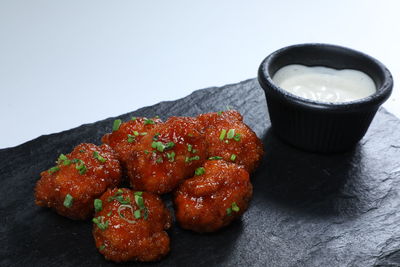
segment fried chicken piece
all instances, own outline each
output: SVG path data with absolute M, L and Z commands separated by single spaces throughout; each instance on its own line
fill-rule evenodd
M 96 200 L 95 205 L 97 211 L 93 220 L 93 234 L 96 246 L 101 254 L 103 254 L 107 260 L 118 262 L 131 261 L 156 261 L 168 254 L 170 241 L 168 234 L 164 231 L 171 227 L 171 216 L 169 211 L 158 196 L 148 192 L 132 191 L 125 188 L 109 190 L 102 195 L 101 198 Z
M 57 162 L 57 166 L 53 167 L 48 170 L 41 173 L 41 178 L 37 183 L 35 189 L 35 201 L 37 205 L 54 209 L 59 214 L 70 218 L 83 220 L 92 216 L 94 211 L 93 200 L 103 194 L 108 188 L 116 187 L 120 183 L 121 177 L 121 168 L 119 162 L 111 148 L 107 145 L 97 146 L 93 144 L 86 143 L 76 146 L 72 152 L 66 155 L 61 154 Z
M 261 159 L 263 154 L 263 147 L 261 141 L 253 131 L 243 122 L 243 118 L 239 112 L 232 110 L 215 113 L 208 113 L 199 115 L 198 118 L 201 123 L 204 135 L 208 145 L 208 154 L 212 157 L 220 157 L 229 162 L 233 162 L 244 166 L 248 172 L 254 171 Z
M 119 126 L 120 121 L 116 120 L 114 123 L 113 132 L 107 134 L 102 137 L 102 142 L 111 146 L 116 153 L 123 166 L 125 166 L 127 161 L 129 158 L 131 153 L 134 151 L 137 144 L 152 128 L 158 124 L 163 122 L 158 117 L 150 119 L 143 117 L 133 117 L 130 121 L 122 123 Z
M 249 174 L 242 166 L 222 160 L 212 160 L 205 163 L 204 168 L 200 168 L 196 170 L 196 176 L 186 180 L 180 185 L 174 193 L 175 216 L 181 227 L 198 232 L 213 232 L 228 225 L 235 219 L 239 217 L 246 211 L 249 202 L 252 196 L 252 185 L 249 178 Z
M 131 155 L 126 165 L 127 171 L 132 187 L 137 190 L 143 190 L 159 194 L 171 192 L 181 182 L 186 178 L 192 176 L 196 168 L 202 165 L 207 157 L 207 150 L 204 136 L 200 134 L 198 129 L 199 125 L 197 119 L 188 117 L 171 117 L 164 124 L 159 124 L 152 129 L 150 134 L 143 137 L 137 145 L 136 150 Z

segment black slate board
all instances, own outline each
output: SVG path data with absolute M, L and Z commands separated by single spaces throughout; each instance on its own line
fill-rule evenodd
M 271 132 L 264 94 L 255 79 L 236 84 L 200 90 L 180 100 L 162 103 L 120 116 L 124 121 L 133 116 L 149 116 L 160 115 L 163 119 L 173 115 L 189 116 L 211 111 L 225 110 L 227 105 L 239 110 L 244 116 L 246 121 L 263 140 L 266 153 L 261 166 L 253 176 L 254 196 L 250 208 L 243 218 L 218 233 L 202 235 L 183 230 L 176 225 L 169 231 L 171 238 L 171 254 L 159 263 L 144 264 L 130 263 L 126 265 L 204 266 L 400 266 L 400 120 L 382 109 L 378 112 L 367 134 L 355 149 L 344 154 L 324 155 L 302 152 L 280 142 Z M 40 137 L 17 147 L 0 150 L 0 266 L 110 266 L 115 264 L 105 261 L 95 248 L 91 232 L 91 223 L 73 221 L 34 205 L 33 189 L 41 171 L 50 167 L 59 154 L 68 152 L 76 145 L 82 142 L 99 143 L 101 135 L 111 130 L 112 118 L 59 133 Z

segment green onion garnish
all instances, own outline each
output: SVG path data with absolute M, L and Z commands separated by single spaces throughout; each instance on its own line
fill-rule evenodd
M 191 144 L 187 144 L 187 149 L 190 153 L 192 150 L 192 145 Z
M 147 132 L 143 132 L 139 134 L 142 136 L 147 135 Z
M 234 154 L 232 154 L 230 158 L 231 161 L 235 161 L 235 160 L 237 156 Z
M 132 122 L 133 121 L 137 120 L 137 117 L 133 117 L 135 116 L 131 117 Z
M 103 163 L 107 160 L 106 159 L 102 157 L 99 153 L 100 152 L 94 151 L 93 153 L 93 157 L 98 160 L 102 163 Z
M 111 217 L 112 211 L 108 212 L 107 214 L 108 218 L 110 215 Z
M 229 129 L 228 133 L 227 134 L 227 139 L 232 139 L 235 135 L 235 129 Z
M 163 163 L 163 158 L 161 156 L 156 159 L 156 163 Z
M 95 212 L 98 212 L 102 210 L 102 201 L 100 199 L 96 199 L 95 198 L 94 203 Z
M 232 207 L 231 209 L 230 207 L 226 209 L 226 212 L 228 216 L 231 216 L 232 212 Z
M 158 136 L 159 138 L 160 133 L 156 133 L 153 137 L 154 142 L 155 141 L 158 141 Z
M 204 167 L 200 167 L 195 170 L 195 175 L 201 175 L 205 173 L 205 168 Z
M 61 169 L 57 166 L 50 168 L 48 171 L 49 174 L 52 174 L 60 170 Z
M 241 136 L 238 132 L 233 138 L 235 141 L 239 142 L 241 140 Z
M 219 115 L 222 115 L 222 111 L 218 111 L 217 114 L 217 115 L 221 116 Z
M 221 141 L 224 140 L 226 134 L 226 130 L 224 129 L 222 129 L 220 134 L 219 138 Z
M 100 217 L 96 217 L 92 219 L 92 222 L 96 224 L 99 229 L 103 230 L 107 229 L 109 225 L 109 221 L 104 222 L 104 216 L 98 216 Z
M 190 162 L 194 160 L 199 160 L 200 158 L 197 154 L 196 156 L 190 157 L 186 157 L 185 160 L 186 163 Z
M 63 204 L 65 207 L 70 208 L 73 204 L 73 197 L 69 194 L 68 193 L 65 197 Z
M 224 159 L 222 157 L 218 156 L 211 156 L 213 157 L 209 157 L 208 160 L 219 160 Z
M 169 153 L 167 151 L 167 157 L 170 162 L 173 162 L 175 158 L 175 152 L 171 151 L 173 152 Z
M 135 135 L 128 134 L 127 137 L 128 135 L 127 142 L 130 143 L 131 143 L 135 141 Z
M 87 169 L 83 161 L 80 161 L 80 164 L 77 164 L 75 168 L 80 172 L 78 173 L 82 175 L 86 173 Z
M 139 210 L 135 210 L 134 212 L 134 216 L 137 220 L 138 219 L 141 217 L 141 211 Z
M 105 249 L 105 245 L 101 245 L 99 248 L 99 251 L 101 251 Z
M 149 119 L 146 118 L 144 121 L 144 125 L 152 124 L 156 124 L 155 123 L 153 120 Z
M 137 131 L 133 131 L 134 136 L 139 136 L 139 132 Z
M 235 203 L 237 202 L 233 202 L 231 206 L 232 207 L 232 211 L 237 212 L 241 211 L 240 210 L 239 206 Z
M 113 124 L 113 131 L 117 131 L 119 128 L 122 122 L 121 119 L 116 119 Z
M 68 160 L 68 157 L 63 154 L 60 154 L 59 158 L 58 156 L 58 161 L 61 161 L 59 162 L 63 161 Z
M 144 208 L 144 201 L 142 196 L 140 195 L 136 195 L 135 193 L 135 200 L 136 204 L 140 207 L 138 208 Z

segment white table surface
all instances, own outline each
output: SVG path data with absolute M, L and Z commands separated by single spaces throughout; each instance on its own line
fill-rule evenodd
M 95 0 L 91 1 L 77 0 L 62 1 L 48 0 L 0 0 L 0 148 L 15 146 L 44 134 L 54 133 L 128 112 L 165 100 L 172 100 L 186 96 L 196 89 L 233 83 L 249 78 L 256 77 L 259 64 L 269 53 L 288 45 L 307 42 L 323 42 L 347 46 L 367 53 L 383 62 L 391 71 L 396 81 L 400 74 L 400 1 L 367 1 L 253 1 L 213 0 L 191 1 L 132 1 L 125 0 L 111 1 Z M 396 83 L 393 95 L 383 106 L 400 117 L 400 94 Z

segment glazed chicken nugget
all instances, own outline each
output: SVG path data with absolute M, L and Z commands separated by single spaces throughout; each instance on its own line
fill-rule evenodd
M 37 205 L 51 208 L 61 215 L 74 219 L 86 219 L 92 216 L 94 211 L 93 200 L 101 195 L 110 187 L 116 187 L 120 183 L 121 177 L 121 168 L 119 162 L 111 148 L 107 145 L 97 146 L 93 144 L 86 143 L 76 146 L 71 153 L 66 155 L 62 154 L 58 157 L 57 165 L 41 173 L 41 179 L 37 182 L 35 190 L 35 201 Z
M 174 193 L 175 217 L 182 228 L 192 230 L 198 232 L 213 232 L 229 224 L 244 213 L 252 196 L 252 185 L 249 178 L 249 174 L 242 166 L 222 160 L 212 160 L 205 163 L 205 165 L 196 170 L 196 176 L 186 180 L 182 183 Z
M 115 120 L 113 127 L 113 132 L 107 134 L 102 137 L 102 142 L 111 146 L 116 153 L 123 166 L 125 165 L 130 155 L 135 149 L 137 143 L 156 125 L 163 121 L 157 117 L 150 119 L 143 117 L 133 117 L 130 121 L 122 123 L 121 120 Z
M 256 168 L 262 157 L 263 153 L 263 147 L 261 141 L 257 136 L 243 121 L 243 119 L 239 112 L 232 110 L 215 113 L 208 113 L 199 115 L 198 118 L 202 125 L 203 130 L 208 146 L 208 153 L 211 157 L 222 158 L 227 161 L 236 163 L 245 167 L 247 171 L 252 172 Z
M 132 187 L 137 190 L 143 190 L 159 194 L 167 193 L 171 191 L 183 180 L 193 175 L 196 168 L 202 165 L 207 156 L 207 152 L 205 138 L 198 130 L 199 124 L 197 119 L 188 117 L 172 117 L 164 123 L 158 125 L 152 129 L 151 135 L 144 136 L 137 145 L 138 151 L 133 152 L 130 158 L 127 162 L 127 171 Z
M 130 261 L 156 261 L 168 254 L 170 241 L 168 234 L 164 231 L 171 226 L 171 216 L 169 211 L 158 196 L 151 193 L 136 191 L 132 191 L 128 189 L 114 189 L 108 191 L 102 195 L 100 199 L 95 200 L 95 205 L 97 211 L 93 220 L 93 234 L 96 246 L 100 253 L 104 255 L 106 259 L 117 262 Z

